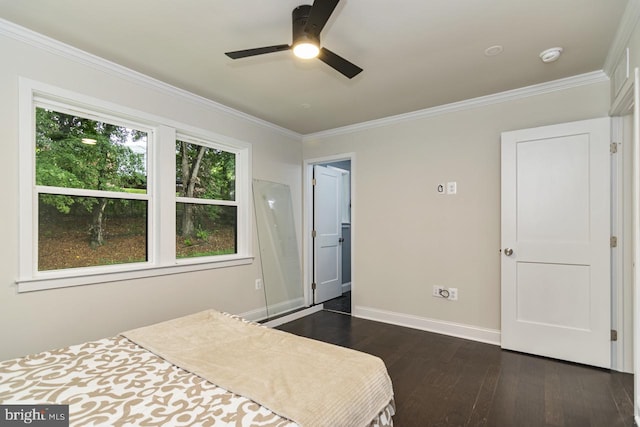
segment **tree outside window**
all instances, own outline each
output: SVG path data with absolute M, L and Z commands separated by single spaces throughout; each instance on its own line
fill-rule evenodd
M 148 136 L 146 132 L 100 120 L 95 120 L 42 107 L 35 107 L 35 134 L 36 186 L 38 194 L 38 271 L 147 261 L 147 214 L 148 206 L 146 164 Z
M 236 175 L 236 154 L 231 152 L 211 147 L 206 145 L 179 139 L 176 143 L 176 258 L 185 258 L 231 254 L 237 253 L 237 228 Z

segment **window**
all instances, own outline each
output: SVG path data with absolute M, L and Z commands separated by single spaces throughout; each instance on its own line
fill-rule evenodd
M 236 154 L 206 146 L 196 141 L 188 142 L 186 137 L 181 137 L 176 143 L 176 258 L 186 258 L 237 253 L 237 203 L 235 199 Z
M 250 148 L 248 144 L 137 111 L 133 111 L 21 78 L 20 141 L 20 265 L 18 291 L 25 291 L 125 279 L 251 263 L 249 210 Z
M 147 217 L 148 207 L 146 154 L 149 132 L 140 129 L 61 112 L 45 105 L 36 103 L 35 108 L 35 190 L 38 202 L 37 270 L 42 271 L 147 261 Z

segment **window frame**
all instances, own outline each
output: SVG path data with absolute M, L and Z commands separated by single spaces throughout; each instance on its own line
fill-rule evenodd
M 253 263 L 252 243 L 250 182 L 251 184 L 251 144 L 165 118 L 20 77 L 19 84 L 19 260 L 17 291 L 22 292 L 133 279 Z M 36 185 L 35 132 L 35 107 L 50 108 L 60 112 L 130 127 L 147 132 L 147 194 L 124 193 L 82 189 L 42 186 Z M 79 196 L 99 194 L 108 197 L 147 201 L 147 261 L 143 262 L 38 271 L 38 194 L 42 191 Z M 175 247 L 176 208 L 175 177 L 175 143 L 178 136 L 183 137 L 209 147 L 234 153 L 236 157 L 235 205 L 237 209 L 237 252 L 233 254 L 204 257 L 176 258 Z M 218 201 L 223 205 L 230 201 Z
M 234 200 L 224 200 L 200 198 L 191 198 L 176 195 L 175 200 L 176 203 L 204 205 L 219 206 L 232 206 L 236 207 L 238 216 L 239 216 L 240 206 L 238 200 L 238 177 L 236 176 L 234 184 Z M 240 156 L 237 149 L 231 149 L 211 141 L 206 140 L 192 135 L 177 131 L 175 141 L 183 141 L 192 144 L 229 152 L 235 155 L 236 175 L 238 174 L 238 163 Z M 185 257 L 181 258 L 176 258 L 178 264 L 183 263 L 188 264 L 193 259 L 206 259 L 211 257 Z M 239 231 L 236 246 L 236 252 L 241 253 Z M 239 217 L 236 222 L 239 223 Z M 239 224 L 236 225 L 239 229 Z M 225 255 L 219 255 L 218 257 Z
M 39 275 L 62 271 L 86 272 L 90 273 L 109 272 L 111 267 L 129 265 L 132 269 L 141 264 L 148 265 L 152 259 L 149 249 L 153 245 L 154 233 L 147 233 L 146 240 L 148 259 L 144 262 L 89 266 L 70 269 L 48 270 L 38 271 L 39 247 L 37 235 L 38 225 L 38 198 L 40 194 L 67 195 L 71 196 L 134 200 L 147 202 L 147 230 L 152 230 L 153 225 L 153 198 L 154 162 L 150 161 L 153 156 L 154 136 L 155 132 L 153 128 L 141 123 L 123 119 L 106 113 L 102 113 L 55 101 L 51 101 L 47 98 L 35 94 L 32 99 L 32 117 L 31 154 L 34 158 L 33 163 L 37 166 L 35 155 L 35 108 L 43 108 L 66 114 L 143 131 L 147 133 L 146 161 L 146 189 L 144 194 L 70 187 L 61 187 L 38 185 L 35 179 L 36 167 L 34 167 L 33 174 L 34 183 L 33 188 L 34 205 L 32 209 L 33 224 L 32 255 L 33 272 Z

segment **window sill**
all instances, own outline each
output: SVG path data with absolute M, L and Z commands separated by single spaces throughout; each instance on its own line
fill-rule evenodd
M 244 265 L 253 263 L 255 257 L 250 256 L 240 256 L 225 260 L 205 262 L 194 260 L 178 260 L 175 265 L 163 266 L 151 266 L 144 264 L 136 269 L 131 266 L 125 271 L 95 272 L 88 271 L 71 276 L 68 275 L 68 270 L 63 273 L 59 272 L 50 272 L 40 273 L 38 277 L 16 280 L 18 293 L 37 291 L 68 287 L 112 282 L 136 279 L 169 275 Z

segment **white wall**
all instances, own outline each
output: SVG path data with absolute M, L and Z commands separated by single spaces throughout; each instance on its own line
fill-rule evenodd
M 145 79 L 133 77 L 115 66 L 105 67 L 72 50 L 63 50 L 63 54 L 52 49 L 44 49 L 28 35 L 25 43 L 15 36 L 24 34 L 9 26 L 0 28 L 0 95 L 0 144 L 4 161 L 0 173 L 3 208 L 0 212 L 0 327 L 0 360 L 113 335 L 124 330 L 209 308 L 244 314 L 265 310 L 264 293 L 254 289 L 254 281 L 261 276 L 259 258 L 251 265 L 144 279 L 17 294 L 15 283 L 18 261 L 18 77 L 22 76 L 99 99 L 167 118 L 253 144 L 253 177 L 287 184 L 291 187 L 296 225 L 300 229 L 301 208 L 301 148 L 299 135 L 223 110 L 213 104 L 149 82 Z M 254 224 L 254 255 L 259 256 Z
M 305 137 L 303 158 L 311 159 L 351 152 L 355 153 L 353 178 L 355 189 L 352 199 L 354 206 L 352 294 L 355 313 L 379 314 L 378 318 L 394 318 L 407 324 L 422 320 L 460 324 L 494 331 L 499 338 L 500 319 L 500 132 L 590 118 L 607 116 L 609 105 L 609 82 L 603 79 L 598 82 L 544 94 L 427 117 L 411 119 L 369 128 L 362 127 Z M 431 294 L 433 285 L 459 288 L 459 300 L 454 302 L 433 298 Z M 453 197 L 436 194 L 437 183 L 456 180 L 458 194 Z

